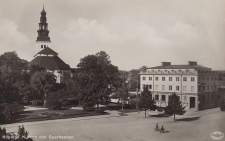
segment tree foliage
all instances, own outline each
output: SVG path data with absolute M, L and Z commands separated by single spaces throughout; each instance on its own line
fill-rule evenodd
M 111 64 L 110 58 L 108 54 L 107 54 L 103 51 L 101 51 L 94 55 L 89 55 L 81 59 L 80 63 L 78 65 L 78 81 L 80 85 L 81 90 L 81 100 L 84 102 L 92 103 L 93 104 L 97 104 L 97 105 L 108 100 L 109 99 L 109 95 L 111 91 L 111 87 L 115 84 L 119 76 L 118 68 L 115 66 Z
M 154 105 L 155 102 L 154 101 L 152 98 L 152 94 L 151 93 L 148 89 L 146 86 L 141 94 L 140 99 L 140 107 L 144 109 L 145 111 L 145 118 L 146 116 L 146 112 L 150 107 Z
M 139 81 L 140 81 L 139 77 L 140 69 L 133 69 L 129 72 L 128 81 L 129 81 L 130 89 L 133 89 L 134 90 L 138 88 Z
M 1 122 L 5 122 L 10 121 L 12 112 L 13 113 L 20 112 L 23 108 L 20 103 L 22 102 L 22 98 L 18 93 L 18 89 L 16 85 L 17 82 L 20 81 L 25 81 L 26 76 L 21 74 L 22 70 L 27 66 L 28 62 L 24 60 L 19 58 L 15 52 L 6 52 L 0 56 L 0 120 Z
M 1 128 L 0 126 L 0 140 L 3 141 L 33 141 L 33 139 L 31 138 L 29 138 L 28 134 L 29 134 L 25 129 L 23 125 L 18 127 L 17 135 L 13 133 L 7 133 L 7 132 L 5 128 Z
M 59 90 L 55 92 L 51 92 L 47 94 L 46 98 L 47 102 L 46 105 L 48 108 L 49 109 L 56 109 L 54 110 L 58 109 L 61 109 L 63 105 L 64 106 L 67 105 L 67 101 L 68 103 L 67 99 L 68 95 L 67 95 L 66 91 L 62 90 Z
M 185 112 L 185 107 L 183 107 L 178 95 L 175 94 L 177 93 L 173 93 L 169 98 L 168 106 L 165 108 L 165 113 L 170 115 L 174 115 L 174 121 L 175 119 L 175 114 L 177 114 L 181 115 L 185 113 L 186 111 Z
M 36 73 L 32 75 L 31 80 L 30 82 L 33 89 L 37 91 L 38 95 L 36 97 L 37 99 L 42 100 L 43 100 L 46 94 L 53 91 L 56 91 L 57 89 L 56 79 L 53 73 L 47 72 L 36 72 Z

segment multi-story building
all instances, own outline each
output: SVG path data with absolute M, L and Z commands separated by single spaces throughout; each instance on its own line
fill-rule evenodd
M 189 61 L 187 65 L 171 65 L 171 62 L 162 62 L 161 66 L 154 67 L 145 69 L 141 71 L 140 76 L 140 81 L 141 91 L 143 91 L 143 88 L 146 87 L 151 91 L 156 102 L 156 106 L 165 107 L 168 105 L 169 96 L 175 92 L 179 96 L 182 103 L 186 110 L 193 109 L 196 111 L 214 107 L 218 106 L 218 102 L 221 96 L 217 91 L 218 87 L 218 73 L 209 68 L 198 65 L 197 62 Z

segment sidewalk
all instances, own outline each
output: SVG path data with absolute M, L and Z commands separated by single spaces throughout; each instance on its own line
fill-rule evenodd
M 11 128 L 15 128 L 17 131 L 18 126 L 24 125 L 25 126 L 40 125 L 54 123 L 68 122 L 72 121 L 89 120 L 95 119 L 106 118 L 121 117 L 120 113 L 119 111 L 111 110 L 113 111 L 106 110 L 107 114 L 108 113 L 110 114 L 104 115 L 89 116 L 83 117 L 69 118 L 65 119 L 61 119 L 49 120 L 41 121 L 29 122 L 19 123 L 7 124 L 1 125 L 1 127 L 5 127 L 7 129 Z M 137 112 L 134 112 L 130 113 L 126 113 L 126 115 L 137 114 L 138 114 Z

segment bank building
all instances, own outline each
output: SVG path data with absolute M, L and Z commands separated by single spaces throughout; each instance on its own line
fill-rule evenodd
M 169 98 L 171 94 L 175 93 L 178 95 L 181 102 L 184 107 L 185 105 L 185 110 L 192 110 L 197 111 L 206 109 L 211 108 L 218 107 L 220 100 L 224 97 L 224 93 L 218 91 L 219 86 L 218 81 L 218 72 L 214 71 L 210 68 L 199 65 L 194 61 L 190 61 L 186 64 L 180 65 L 172 65 L 171 62 L 162 62 L 160 66 L 148 68 L 143 69 L 140 74 L 140 80 L 141 92 L 146 87 L 151 91 L 156 102 L 156 105 L 160 107 L 166 107 L 168 104 Z

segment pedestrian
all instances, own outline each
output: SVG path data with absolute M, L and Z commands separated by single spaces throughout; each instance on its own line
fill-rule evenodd
M 158 123 L 157 122 L 155 129 L 155 131 L 158 131 L 159 129 Z
M 164 126 L 163 124 L 160 130 L 160 134 L 162 131 L 164 134 Z

